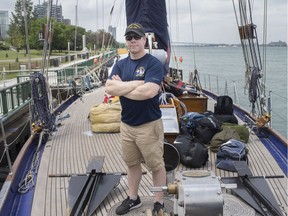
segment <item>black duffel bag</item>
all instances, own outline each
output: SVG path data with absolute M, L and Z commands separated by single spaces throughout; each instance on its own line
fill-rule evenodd
M 177 149 L 180 155 L 180 162 L 184 165 L 191 168 L 199 168 L 204 165 L 205 165 L 207 161 L 209 156 L 208 154 L 208 150 L 206 146 L 198 142 L 193 141 L 192 137 L 188 135 L 178 135 L 175 140 L 174 143 L 175 148 Z
M 208 117 L 203 118 L 198 121 L 197 122 L 197 126 L 195 130 L 194 137 L 195 135 L 195 140 L 201 143 L 208 144 L 212 138 L 216 133 L 220 132 L 221 128 L 221 124 L 217 119 L 212 116 L 208 116 Z

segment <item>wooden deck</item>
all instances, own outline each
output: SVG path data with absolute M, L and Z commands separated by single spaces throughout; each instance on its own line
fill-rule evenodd
M 105 156 L 103 168 L 102 172 L 126 172 L 125 165 L 121 157 L 120 146 L 120 138 L 119 133 L 92 133 L 90 127 L 88 116 L 91 107 L 96 104 L 101 103 L 104 97 L 104 88 L 102 87 L 84 95 L 81 99 L 76 100 L 62 115 L 69 114 L 69 118 L 63 120 L 62 124 L 47 143 L 43 154 L 39 169 L 32 209 L 32 216 L 55 216 L 68 215 L 68 193 L 69 177 L 48 177 L 52 174 L 62 174 L 85 173 L 89 159 L 93 156 Z M 247 145 L 249 149 L 249 166 L 255 176 L 274 175 L 285 175 L 276 163 L 265 147 L 261 145 L 256 136 L 251 134 L 249 142 Z M 95 213 L 95 215 L 107 215 L 110 209 L 118 203 L 127 197 L 127 179 L 124 175 L 117 186 L 107 197 L 102 203 Z M 268 181 L 279 204 L 283 209 L 287 210 L 287 178 L 281 178 L 269 179 Z M 209 160 L 203 169 L 209 169 L 216 173 L 217 176 L 226 177 L 236 176 L 235 173 L 223 171 L 215 167 L 215 153 L 209 152 Z M 152 185 L 151 175 L 149 172 L 143 176 L 139 192 L 139 195 L 145 197 L 154 195 L 149 189 Z M 179 165 L 177 170 L 188 170 L 185 166 Z M 147 171 L 144 165 L 142 171 Z M 212 103 L 208 107 L 212 107 Z

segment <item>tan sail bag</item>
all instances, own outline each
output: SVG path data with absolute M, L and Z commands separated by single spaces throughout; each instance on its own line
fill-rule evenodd
M 112 103 L 103 103 L 93 106 L 90 110 L 90 116 L 89 114 L 91 125 L 91 130 L 94 132 L 120 132 L 120 131 L 121 109 L 122 111 L 121 105 L 119 101 Z

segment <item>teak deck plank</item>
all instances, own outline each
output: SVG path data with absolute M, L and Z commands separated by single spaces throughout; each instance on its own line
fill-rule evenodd
M 91 107 L 102 102 L 104 97 L 104 89 L 103 87 L 83 95 L 82 99 L 78 99 L 64 111 L 63 116 L 68 113 L 70 117 L 63 120 L 61 125 L 46 144 L 42 157 L 39 169 L 37 184 L 35 189 L 34 200 L 32 208 L 32 216 L 55 216 L 68 215 L 68 197 L 69 177 L 61 177 L 51 178 L 48 174 L 81 174 L 86 173 L 86 167 L 89 161 L 92 156 L 105 156 L 102 171 L 107 173 L 114 172 L 126 172 L 126 167 L 121 157 L 120 137 L 119 133 L 91 133 L 90 124 L 88 117 Z M 252 132 L 247 146 L 249 150 L 249 166 L 253 174 L 261 176 L 266 175 L 285 175 L 276 163 L 266 148 L 262 146 L 257 137 Z M 94 215 L 107 215 L 109 209 L 127 197 L 127 177 L 123 175 L 117 187 L 113 190 L 109 194 L 96 211 Z M 287 178 L 268 179 L 270 186 L 274 185 L 273 193 L 283 207 L 287 209 Z M 236 173 L 224 171 L 216 168 L 215 163 L 217 155 L 209 150 L 209 160 L 206 165 L 199 169 L 208 169 L 213 171 L 217 176 L 226 177 L 237 177 Z M 152 185 L 152 177 L 150 173 L 143 164 L 143 170 L 148 172 L 143 175 L 139 191 L 139 196 L 153 196 L 149 189 Z M 190 169 L 180 164 L 175 170 L 188 170 Z M 213 110 L 213 102 L 208 102 L 208 109 Z

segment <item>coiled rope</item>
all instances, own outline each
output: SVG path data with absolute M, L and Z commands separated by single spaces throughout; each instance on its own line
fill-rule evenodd
M 54 114 L 50 112 L 49 107 L 48 92 L 47 94 L 46 80 L 43 74 L 41 73 L 34 73 L 30 76 L 32 93 L 33 105 L 32 113 L 33 121 L 41 124 L 41 127 L 49 131 L 51 131 L 54 129 L 55 121 L 56 118 Z
M 258 96 L 259 98 L 258 89 L 258 81 L 261 77 L 260 73 L 258 72 L 260 72 L 258 68 L 254 67 L 252 71 L 249 87 L 249 100 L 252 104 L 254 106 L 254 104 L 256 103 Z M 251 107 L 254 109 L 255 107 Z

